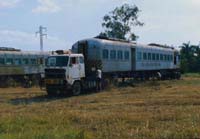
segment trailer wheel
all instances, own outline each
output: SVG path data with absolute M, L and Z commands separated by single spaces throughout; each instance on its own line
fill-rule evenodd
M 72 90 L 72 94 L 75 96 L 77 96 L 81 94 L 82 88 L 81 83 L 77 81 L 73 84 Z
M 161 80 L 162 78 L 162 74 L 159 72 L 157 72 L 156 75 L 157 80 Z
M 178 72 L 176 74 L 176 79 L 180 80 L 181 78 L 181 74 L 182 73 Z

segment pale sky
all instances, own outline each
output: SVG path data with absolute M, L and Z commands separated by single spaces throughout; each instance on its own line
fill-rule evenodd
M 139 43 L 158 43 L 179 46 L 184 42 L 190 41 L 194 44 L 199 44 L 200 38 L 200 0 L 0 0 L 0 16 L 1 20 L 0 25 L 0 47 L 13 47 L 25 50 L 39 50 L 39 38 L 35 37 L 35 33 L 38 29 L 39 25 L 42 25 L 48 28 L 48 36 L 44 41 L 44 50 L 70 49 L 72 44 L 79 40 L 96 36 L 103 30 L 101 26 L 103 16 L 114 9 L 116 6 L 120 6 L 124 3 L 135 4 L 141 9 L 140 20 L 146 24 L 142 27 L 137 27 L 133 29 L 136 34 L 140 36 L 138 40 Z

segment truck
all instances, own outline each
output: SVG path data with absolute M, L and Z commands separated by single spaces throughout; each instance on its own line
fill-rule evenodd
M 82 90 L 94 88 L 96 87 L 96 81 L 95 76 L 96 78 L 96 71 L 94 66 L 93 73 L 89 74 L 91 75 L 90 77 L 86 77 L 85 70 L 85 62 L 83 54 L 74 54 L 68 51 L 67 52 L 61 51 L 56 51 L 56 53 L 52 54 L 47 60 L 47 67 L 45 70 L 45 80 L 46 90 L 49 96 L 50 95 L 71 94 L 76 96 L 81 94 Z

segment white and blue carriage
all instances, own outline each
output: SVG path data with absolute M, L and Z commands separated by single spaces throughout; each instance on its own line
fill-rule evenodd
M 125 76 L 124 77 L 130 76 L 134 77 L 139 76 L 148 78 L 154 76 L 160 76 L 176 77 L 180 76 L 179 70 L 180 68 L 180 53 L 174 48 L 162 45 L 152 44 L 147 45 L 139 44 L 132 42 L 117 40 L 113 39 L 97 38 L 90 38 L 92 39 L 87 39 L 79 41 L 72 46 L 72 51 L 75 53 L 84 53 L 86 65 L 89 60 L 88 65 L 91 65 L 89 69 L 87 69 L 89 74 L 91 67 L 101 67 L 102 70 L 105 75 Z

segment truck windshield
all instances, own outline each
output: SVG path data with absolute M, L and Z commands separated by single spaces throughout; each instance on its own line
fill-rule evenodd
M 57 67 L 67 66 L 68 64 L 69 57 L 67 56 L 51 56 L 53 57 L 49 57 L 47 61 L 47 66 L 56 66 L 54 67 L 59 66 Z

